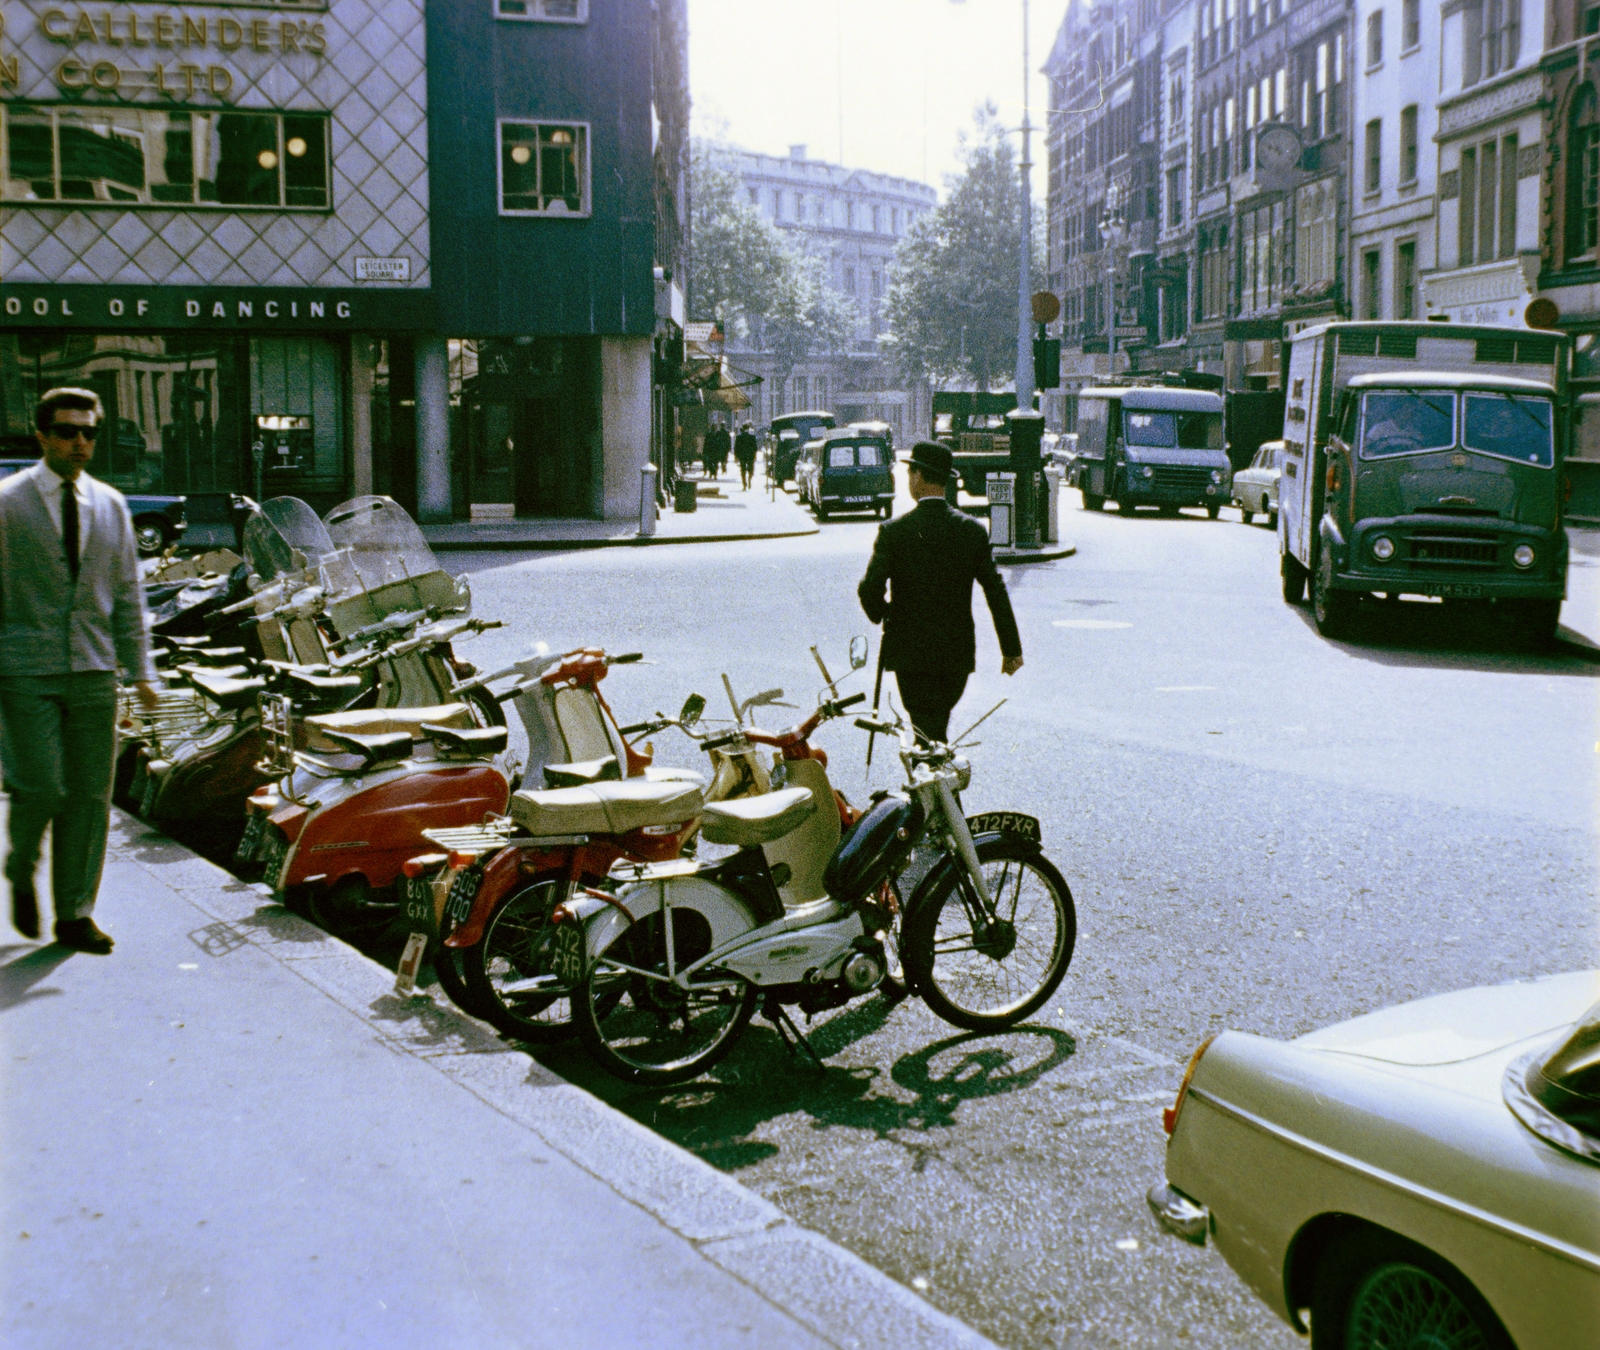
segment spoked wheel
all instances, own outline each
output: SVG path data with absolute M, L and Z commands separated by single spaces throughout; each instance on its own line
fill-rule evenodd
M 496 905 L 477 944 L 459 951 L 468 1009 L 511 1037 L 546 1045 L 568 1039 L 573 1032 L 571 982 L 557 973 L 562 965 L 563 943 L 582 936 L 579 925 L 552 925 L 550 917 L 563 891 L 564 876 L 549 872 L 503 897 Z
M 455 1006 L 472 1015 L 482 1016 L 466 985 L 460 953 L 456 950 L 445 946 L 441 942 L 435 944 L 431 953 L 432 967 L 440 987 Z
M 1427 1250 L 1385 1232 L 1357 1229 L 1338 1237 L 1318 1263 L 1312 1299 L 1312 1350 L 1388 1350 L 1392 1347 L 1416 1347 L 1431 1350 L 1506 1350 L 1511 1345 L 1496 1317 L 1474 1287 L 1453 1268 Z
M 583 1042 L 607 1071 L 628 1082 L 649 1085 L 672 1085 L 698 1077 L 727 1054 L 749 1022 L 757 1002 L 758 987 L 733 975 L 710 975 L 702 986 L 685 988 L 666 979 L 665 927 L 659 913 L 636 922 L 599 956 L 575 994 L 575 1015 Z M 682 968 L 709 950 L 710 930 L 701 914 L 681 909 L 672 912 L 674 968 Z
M 1075 907 L 1066 881 L 1046 858 L 1018 841 L 1001 839 L 978 844 L 978 857 L 996 913 L 992 922 L 984 913 L 967 877 L 958 870 L 943 890 L 915 906 L 905 921 L 900 950 L 911 983 L 933 1012 L 951 1024 L 974 1031 L 1014 1025 L 1041 1007 L 1061 983 L 1073 954 L 1076 932 Z

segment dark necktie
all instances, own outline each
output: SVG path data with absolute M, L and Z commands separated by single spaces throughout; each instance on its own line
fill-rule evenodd
M 62 499 L 62 531 L 64 551 L 69 571 L 75 584 L 79 574 L 79 526 L 78 505 L 73 484 L 69 481 L 63 484 Z

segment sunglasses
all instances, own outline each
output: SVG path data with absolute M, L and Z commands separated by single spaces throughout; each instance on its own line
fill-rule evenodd
M 70 423 L 54 422 L 49 426 L 47 434 L 62 441 L 70 441 L 80 436 L 92 444 L 97 438 L 101 429 L 99 425 L 86 426 Z

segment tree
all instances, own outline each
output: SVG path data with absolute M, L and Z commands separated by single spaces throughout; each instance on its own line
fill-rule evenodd
M 795 366 L 816 352 L 834 352 L 846 349 L 859 317 L 855 304 L 825 281 L 822 259 L 792 251 L 788 268 L 779 291 L 775 294 L 761 323 L 762 343 L 773 355 L 773 378 L 778 389 L 783 388 Z
M 904 376 L 940 384 L 972 384 L 983 390 L 1008 382 L 1015 370 L 1018 330 L 1018 258 L 1022 197 L 1016 162 L 992 103 L 976 109 L 974 130 L 961 136 L 963 171 L 948 180 L 948 198 L 935 210 L 921 216 L 899 248 L 890 273 L 885 312 L 889 333 L 881 342 Z
M 744 331 L 749 319 L 764 315 L 794 269 L 790 249 L 780 232 L 750 203 L 736 174 L 718 161 L 714 146 L 698 138 L 691 148 L 691 243 L 688 284 L 690 316 L 698 321 L 718 320 L 729 335 Z

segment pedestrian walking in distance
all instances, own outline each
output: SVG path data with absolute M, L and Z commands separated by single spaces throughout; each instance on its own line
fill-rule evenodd
M 1002 653 L 1002 673 L 1009 676 L 1023 666 L 1022 648 L 1007 590 L 993 560 L 986 529 L 977 521 L 950 506 L 943 495 L 953 467 L 951 450 L 932 441 L 915 444 L 908 465 L 910 494 L 917 500 L 913 510 L 880 526 L 869 565 L 857 592 L 869 621 L 883 624 L 881 667 L 894 672 L 904 707 L 916 729 L 931 740 L 946 740 L 950 715 L 975 667 L 975 632 L 972 611 L 972 586 L 975 581 L 984 590 Z
M 117 669 L 133 680 L 142 705 L 152 710 L 158 702 L 132 521 L 123 495 L 85 473 L 105 421 L 100 398 L 85 388 L 56 388 L 43 395 L 35 413 L 41 463 L 0 483 L 0 766 L 9 800 L 9 849 L 4 868 L 11 892 L 13 926 L 26 938 L 40 934 L 35 875 L 45 829 L 52 830 L 52 882 L 56 942 L 75 950 L 107 955 L 114 944 L 92 919 L 104 861 L 116 745 Z
M 751 424 L 745 423 L 741 427 L 734 443 L 734 453 L 740 473 L 742 488 L 747 491 L 752 487 L 754 468 L 758 453 L 758 443 Z

